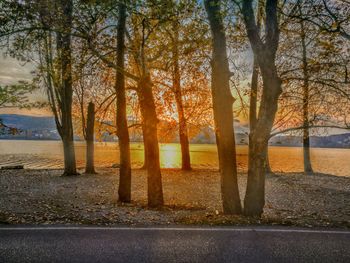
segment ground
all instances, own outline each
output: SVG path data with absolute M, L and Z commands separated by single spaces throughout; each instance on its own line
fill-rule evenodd
M 126 225 L 172 225 L 176 224 L 235 225 L 260 224 L 265 225 L 285 225 L 350 228 L 350 178 L 321 174 L 306 175 L 297 173 L 268 175 L 266 182 L 266 204 L 263 217 L 259 219 L 223 215 L 221 210 L 219 173 L 215 170 L 195 170 L 188 172 L 172 169 L 162 170 L 164 191 L 165 207 L 161 209 L 148 209 L 146 197 L 147 181 L 146 171 L 138 169 L 133 170 L 132 183 L 132 204 L 121 204 L 117 202 L 118 169 L 104 168 L 99 170 L 97 175 L 82 175 L 75 177 L 61 177 L 62 170 L 0 170 L 0 223 L 7 224 L 65 224 Z M 240 173 L 239 178 L 240 193 L 243 200 L 246 181 L 246 174 Z

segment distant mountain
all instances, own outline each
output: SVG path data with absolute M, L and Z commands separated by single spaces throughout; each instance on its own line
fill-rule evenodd
M 33 139 L 35 140 L 40 139 L 44 140 L 47 139 L 51 140 L 52 139 L 56 140 L 60 137 L 57 132 L 54 117 L 44 117 L 10 114 L 0 114 L 0 118 L 6 126 L 16 128 L 22 131 L 20 134 L 12 135 L 0 135 L 0 139 Z M 341 134 L 325 136 L 311 136 L 310 139 L 312 147 L 344 148 L 350 148 L 350 133 L 344 133 L 346 134 Z M 302 146 L 302 137 L 298 136 L 276 136 L 270 139 L 269 144 L 275 146 Z M 213 129 L 209 126 L 201 129 L 197 135 L 190 141 L 193 143 L 215 143 L 215 134 Z M 236 142 L 238 144 L 248 144 L 249 138 L 248 139 L 249 128 L 238 121 L 234 122 Z M 138 141 L 142 140 L 142 135 L 140 138 L 135 136 L 130 139 L 133 141 Z M 176 138 L 174 142 L 179 141 Z M 114 136 L 113 138 L 110 140 L 114 140 Z
M 23 130 L 56 130 L 55 121 L 54 122 L 54 117 L 45 117 L 29 116 L 25 115 L 9 114 L 0 114 L 0 118 L 4 124 L 10 127 L 12 127 Z
M 350 133 L 343 133 L 345 134 L 340 134 L 325 136 L 312 136 L 310 137 L 310 141 L 311 147 L 332 148 L 350 148 Z M 302 137 L 300 136 L 278 136 L 271 138 L 269 142 L 270 145 L 281 146 L 302 146 Z
M 193 143 L 199 143 L 212 144 L 216 143 L 215 132 L 212 127 L 206 126 L 208 127 L 203 127 L 198 133 L 197 135 L 192 138 L 190 142 Z M 242 124 L 239 120 L 235 120 L 234 123 L 235 139 L 237 144 L 241 144 L 245 145 L 248 144 L 248 140 L 249 140 L 248 136 L 249 132 L 249 128 L 246 124 Z
M 316 147 L 328 147 L 333 148 L 331 147 L 340 148 L 350 148 L 350 133 L 346 133 L 344 134 L 330 135 L 325 137 L 317 136 L 312 136 L 311 139 L 311 146 Z

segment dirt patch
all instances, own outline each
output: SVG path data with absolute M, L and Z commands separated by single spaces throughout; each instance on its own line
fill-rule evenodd
M 266 203 L 263 217 L 259 219 L 250 218 L 239 216 L 230 216 L 222 215 L 221 208 L 220 185 L 219 173 L 215 170 L 195 170 L 188 172 L 184 172 L 174 169 L 166 169 L 162 171 L 163 179 L 165 205 L 163 209 L 156 210 L 147 208 L 147 181 L 146 170 L 133 170 L 132 181 L 132 204 L 121 204 L 117 202 L 118 169 L 106 169 L 98 170 L 99 175 L 83 175 L 75 177 L 60 177 L 62 170 L 42 170 L 0 171 L 0 223 L 19 224 L 94 224 L 113 225 L 117 224 L 136 225 L 195 224 L 219 225 L 273 224 L 307 226 L 338 227 L 350 227 L 350 178 L 320 174 L 309 175 L 299 174 L 279 174 L 267 176 L 266 185 Z M 246 174 L 239 174 L 239 184 L 242 200 L 244 196 L 246 181 Z

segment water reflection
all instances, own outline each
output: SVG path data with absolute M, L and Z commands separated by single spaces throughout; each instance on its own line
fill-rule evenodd
M 181 148 L 179 144 L 161 144 L 160 147 L 160 163 L 162 167 L 171 168 L 177 168 L 181 166 Z

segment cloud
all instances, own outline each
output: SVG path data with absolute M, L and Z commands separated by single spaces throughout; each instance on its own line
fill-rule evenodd
M 0 49 L 0 85 L 7 85 L 14 84 L 21 80 L 24 80 L 29 81 L 32 79 L 31 72 L 33 70 L 33 66 L 29 63 L 22 65 L 22 63 L 17 60 L 13 58 L 8 57 L 4 57 L 3 52 L 2 53 Z
M 19 81 L 31 81 L 32 77 L 31 72 L 34 68 L 33 64 L 28 63 L 24 64 L 16 59 L 9 57 L 5 57 L 3 52 L 0 48 L 0 86 L 15 84 Z M 46 116 L 51 115 L 50 111 L 46 109 L 33 109 L 29 110 L 27 109 L 9 108 L 4 109 L 0 109 L 0 114 L 12 114 L 35 115 L 41 115 Z M 29 100 L 33 102 L 40 101 L 46 101 L 46 96 L 44 91 L 39 90 L 27 95 Z

